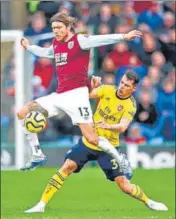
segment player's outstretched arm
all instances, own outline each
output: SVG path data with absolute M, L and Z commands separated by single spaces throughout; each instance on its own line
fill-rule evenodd
M 78 41 L 80 45 L 80 47 L 84 50 L 90 49 L 92 48 L 101 46 L 106 45 L 113 44 L 122 41 L 129 41 L 137 37 L 142 37 L 142 32 L 137 30 L 133 30 L 125 34 L 114 34 L 96 35 L 87 35 L 79 34 L 78 37 Z
M 40 57 L 53 58 L 54 58 L 54 53 L 52 44 L 49 48 L 43 48 L 35 45 L 31 45 L 30 46 L 29 41 L 28 39 L 23 37 L 21 40 L 21 44 L 23 47 L 23 48 L 27 50 L 33 54 Z

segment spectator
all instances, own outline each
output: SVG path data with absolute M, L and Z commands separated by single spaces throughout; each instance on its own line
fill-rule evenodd
M 57 13 L 60 3 L 56 1 L 40 1 L 38 8 L 38 10 L 43 11 L 45 15 L 47 23 L 48 23 L 49 26 L 50 24 L 50 19 L 53 14 Z
M 114 50 L 111 52 L 109 54 L 105 59 L 103 64 L 104 68 L 104 70 L 109 72 L 113 72 L 117 69 L 125 65 L 126 66 L 128 66 L 130 63 L 130 57 L 134 55 L 133 53 L 128 50 L 128 47 L 126 43 L 125 42 L 121 42 L 116 44 Z
M 141 123 L 146 124 L 150 124 L 150 125 L 154 124 L 157 118 L 157 113 L 155 107 L 152 102 L 152 97 L 150 91 L 146 90 L 142 90 L 141 94 L 139 98 L 139 103 L 137 109 L 137 111 L 135 117 L 135 121 Z
M 146 138 L 143 136 L 142 135 L 140 127 L 140 125 L 136 123 L 133 123 L 129 128 L 127 135 L 127 137 L 125 139 L 126 142 L 129 143 L 143 144 L 146 143 Z
M 124 5 L 123 9 L 121 10 L 123 10 L 120 16 L 121 20 L 120 18 L 120 23 L 124 24 L 128 24 L 128 25 L 132 26 L 136 24 L 136 21 L 137 15 L 133 7 L 133 3 L 131 2 L 126 2 Z
M 158 87 L 160 84 L 162 80 L 164 75 L 162 73 L 158 67 L 156 66 L 150 66 L 148 69 L 148 76 L 150 80 L 151 85 L 154 87 Z
M 164 137 L 164 139 L 168 141 L 175 140 L 175 82 L 171 80 L 168 78 L 166 78 L 163 83 L 163 85 L 158 97 L 157 103 L 158 111 L 160 114 L 160 119 L 156 125 L 156 129 L 155 133 L 160 131 Z
M 24 32 L 24 35 L 27 36 L 32 36 L 42 34 L 44 33 L 51 32 L 51 29 L 46 26 L 46 20 L 43 12 L 39 11 L 40 12 L 37 12 L 32 16 L 31 27 L 26 29 Z
M 139 87 L 135 93 L 136 97 L 139 99 L 141 94 L 141 90 L 146 90 L 150 92 L 151 94 L 152 99 L 152 103 L 155 103 L 157 99 L 158 95 L 158 91 L 156 87 L 153 87 L 151 81 L 150 82 L 150 78 L 148 75 L 144 77 L 139 86 Z
M 75 31 L 77 33 L 88 34 L 89 32 L 85 22 L 81 20 L 78 20 L 76 24 Z
M 139 76 L 141 81 L 146 75 L 147 73 L 147 67 L 144 65 L 143 64 L 138 58 L 135 54 L 133 55 L 129 58 L 129 65 L 120 67 L 121 68 L 117 69 L 116 74 L 116 84 L 119 84 L 121 78 L 124 74 L 126 71 L 130 70 L 135 71 Z
M 150 28 L 154 31 L 162 27 L 163 27 L 163 19 L 161 14 L 160 13 L 160 4 L 158 2 L 154 1 L 153 1 L 150 7 L 146 10 L 140 14 L 139 15 L 138 20 L 138 24 L 144 23 L 148 24 Z
M 130 47 L 132 50 L 132 51 L 136 52 L 136 53 L 141 61 L 146 65 L 151 65 L 151 57 L 152 53 L 158 50 L 159 50 L 160 46 L 158 42 L 155 37 L 154 37 L 152 33 L 148 32 L 145 32 L 143 36 L 142 41 L 139 42 L 136 46 L 132 45 L 130 45 Z
M 42 85 L 42 81 L 40 77 L 38 76 L 34 76 L 32 79 L 33 94 L 33 99 L 39 98 L 40 97 L 46 95 L 46 88 Z
M 44 88 L 47 89 L 48 89 L 50 85 L 53 75 L 54 70 L 53 67 L 52 60 L 50 59 L 45 58 L 41 57 L 39 57 L 34 66 L 34 73 L 33 71 L 34 76 L 39 76 L 41 78 L 41 82 L 42 86 L 46 87 Z M 46 43 L 42 46 L 47 47 L 51 46 L 50 45 L 49 43 Z
M 175 28 L 175 18 L 173 13 L 171 12 L 166 12 L 164 15 L 164 26 L 162 30 L 164 31 L 164 29 L 167 30 L 174 28 Z
M 132 28 L 130 25 L 126 24 L 119 24 L 121 25 L 117 25 L 115 29 L 115 33 L 119 34 L 117 33 L 123 33 L 123 34 L 128 32 L 133 29 Z
M 137 13 L 141 13 L 149 9 L 151 6 L 153 2 L 151 1 L 133 1 L 134 6 L 133 4 L 134 9 Z
M 166 74 L 171 70 L 173 66 L 172 65 L 171 63 L 167 63 L 165 58 L 163 54 L 161 52 L 157 51 L 153 53 L 151 58 L 152 60 L 152 65 L 158 68 L 163 72 Z
M 168 31 L 168 35 L 166 37 L 162 37 L 160 38 L 161 50 L 163 53 L 167 61 L 170 61 L 175 67 L 176 65 L 176 38 L 175 29 L 172 29 Z
M 93 26 L 97 27 L 101 24 L 107 24 L 110 28 L 111 32 L 114 32 L 115 26 L 116 28 L 118 18 L 113 13 L 112 15 L 111 7 L 109 3 L 103 3 L 102 5 L 101 3 L 100 9 L 100 13 L 94 17 L 93 18 L 90 24 L 95 25 Z
M 157 102 L 157 106 L 160 113 L 163 114 L 170 114 L 168 113 L 174 114 L 175 108 L 175 82 L 172 80 L 168 78 L 166 78 L 163 83 L 162 85 L 162 89 L 160 90 Z
M 112 45 L 108 45 L 104 46 L 101 46 L 97 48 L 96 47 L 97 53 L 97 65 L 98 69 L 100 69 L 103 62 L 105 56 L 107 56 L 107 55 L 112 49 Z M 104 34 L 108 34 L 110 33 L 110 29 L 108 25 L 106 24 L 102 24 L 99 26 L 98 33 L 98 34 L 102 35 Z
M 72 10 L 73 6 L 71 2 L 67 1 L 63 2 L 60 6 L 58 11 L 61 12 L 68 14 L 70 17 L 72 14 Z
M 103 83 L 109 85 L 114 85 L 115 83 L 115 78 L 114 74 L 109 73 L 105 73 L 103 76 Z

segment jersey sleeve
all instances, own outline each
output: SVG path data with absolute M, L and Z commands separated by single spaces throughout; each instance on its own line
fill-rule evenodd
M 122 118 L 126 118 L 130 120 L 131 122 L 133 119 L 137 109 L 136 110 L 136 106 L 132 105 L 128 107 L 127 106 L 124 113 L 123 114 Z
M 124 40 L 123 34 L 113 34 L 97 35 L 88 35 L 78 34 L 78 37 L 77 37 L 80 47 L 84 50 L 88 50 L 92 48 L 101 46 L 106 45 L 113 44 Z
M 98 98 L 100 98 L 104 95 L 105 91 L 105 87 L 106 86 L 102 85 L 95 90 L 97 90 L 97 94 Z
M 32 45 L 28 47 L 27 50 L 33 54 L 40 57 L 51 58 L 51 59 L 54 58 L 54 54 L 53 45 L 52 45 L 48 48 L 46 48 L 40 47 L 36 45 Z

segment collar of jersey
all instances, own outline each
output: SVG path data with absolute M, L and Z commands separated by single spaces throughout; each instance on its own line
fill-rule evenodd
M 116 97 L 121 100 L 125 100 L 131 97 L 131 95 L 125 98 L 122 98 L 117 95 L 118 88 L 115 93 Z

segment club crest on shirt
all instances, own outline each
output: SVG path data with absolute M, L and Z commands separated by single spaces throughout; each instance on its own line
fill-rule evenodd
M 124 108 L 123 107 L 122 105 L 118 105 L 117 108 L 118 111 L 120 111 Z
M 68 48 L 71 49 L 73 48 L 74 44 L 74 43 L 75 42 L 72 41 L 68 42 Z

